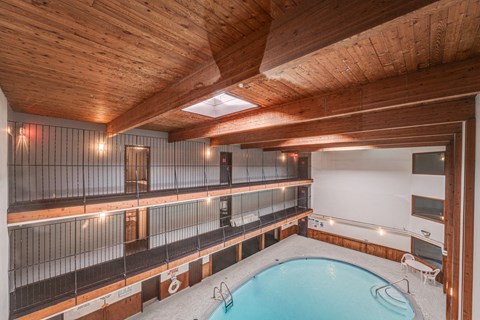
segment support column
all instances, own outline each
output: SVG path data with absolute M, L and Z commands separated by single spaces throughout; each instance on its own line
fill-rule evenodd
M 475 247 L 474 242 L 474 218 L 475 178 L 475 166 L 476 122 L 475 118 L 465 121 L 465 153 L 464 176 L 464 206 L 463 237 L 463 265 L 462 306 L 462 313 L 459 318 L 466 320 L 474 319 L 472 316 L 472 311 L 473 299 L 472 295 L 474 282 L 473 281 L 473 275 L 474 251 Z
M 265 249 L 265 235 L 263 232 L 260 236 L 260 240 L 259 249 L 260 251 Z
M 476 95 L 476 124 L 475 155 L 475 181 L 474 183 L 476 192 L 474 198 L 474 203 L 477 203 L 474 207 L 474 240 L 473 271 L 473 297 L 472 314 L 472 319 L 480 319 L 480 298 L 480 191 L 480 120 L 480 95 Z
M 9 284 L 8 277 L 9 243 L 7 223 L 8 195 L 8 168 L 7 164 L 8 154 L 7 112 L 8 114 L 7 100 L 0 88 L 0 251 L 2 254 L 0 261 L 0 319 L 9 319 Z
M 208 257 L 204 257 L 202 263 L 202 279 L 204 279 L 212 275 L 212 265 L 211 260 L 212 262 L 211 256 L 206 256 Z
M 236 245 L 236 262 L 238 262 L 242 260 L 242 251 L 243 247 L 242 246 L 242 242 L 241 242 Z

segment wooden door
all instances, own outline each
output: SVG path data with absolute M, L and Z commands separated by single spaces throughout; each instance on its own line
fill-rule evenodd
M 231 184 L 232 180 L 232 153 L 230 152 L 220 152 L 220 184 Z
M 308 223 L 308 218 L 306 217 L 299 219 L 298 224 L 298 234 L 302 236 L 307 237 Z
M 160 276 L 157 276 L 146 280 L 142 282 L 141 287 L 142 285 L 142 303 L 148 302 L 156 299 L 160 299 Z
M 309 177 L 308 172 L 308 168 L 309 164 L 308 157 L 299 157 L 298 162 L 298 178 L 303 179 L 308 179 Z
M 199 260 L 190 263 L 189 266 L 189 286 L 192 286 L 202 281 L 202 259 L 197 259 Z
M 232 197 L 230 196 L 225 196 L 220 198 L 220 227 L 229 226 L 232 215 L 232 204 L 231 206 L 232 201 Z
M 298 207 L 303 208 L 308 208 L 308 187 L 303 186 L 299 186 L 297 190 L 298 194 L 297 203 Z
M 148 249 L 148 209 L 146 208 L 126 211 L 125 216 L 125 249 L 127 255 L 146 250 Z
M 136 193 L 147 192 L 149 189 L 149 167 L 150 161 L 149 157 L 150 153 L 150 148 L 141 146 L 127 146 L 125 154 L 125 193 Z

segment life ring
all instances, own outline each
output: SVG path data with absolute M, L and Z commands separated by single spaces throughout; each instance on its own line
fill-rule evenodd
M 173 294 L 177 292 L 179 289 L 181 285 L 181 281 L 180 281 L 175 277 L 173 277 L 169 286 L 168 289 L 169 294 Z

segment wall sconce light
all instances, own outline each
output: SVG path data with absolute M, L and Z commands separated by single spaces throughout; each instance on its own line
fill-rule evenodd
M 28 138 L 26 132 L 26 130 L 22 127 L 20 127 L 18 131 L 17 142 L 17 148 L 22 148 L 20 147 L 26 148 L 28 144 Z
M 421 232 L 426 238 L 430 237 L 431 234 L 432 233 L 425 230 L 421 230 Z
M 101 143 L 98 143 L 98 151 L 101 152 L 105 151 L 105 147 L 106 148 L 104 143 L 103 142 L 99 142 Z
M 283 160 L 283 163 L 286 159 L 286 158 L 285 154 L 281 154 L 280 158 L 282 162 Z
M 441 161 L 445 161 L 445 157 L 443 154 L 440 159 Z
M 334 224 L 335 223 L 333 219 L 329 219 L 329 223 L 332 227 Z
M 101 212 L 100 214 L 99 212 L 99 218 L 103 220 L 105 218 L 106 214 L 105 212 Z
M 206 202 L 208 205 L 211 201 L 211 197 L 207 197 L 206 200 Z
M 285 191 L 285 187 L 282 187 L 281 190 L 284 191 Z
M 380 236 L 383 236 L 385 233 L 385 231 L 381 228 L 379 228 L 378 231 Z
M 205 157 L 208 158 L 211 156 L 211 152 L 210 148 L 207 147 L 205 151 Z

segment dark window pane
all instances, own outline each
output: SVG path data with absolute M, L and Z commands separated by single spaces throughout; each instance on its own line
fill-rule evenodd
M 435 152 L 433 153 L 419 153 L 413 154 L 413 174 L 422 174 L 441 175 L 445 174 L 444 173 L 445 152 Z
M 424 218 L 431 219 L 436 221 L 443 222 L 444 220 L 444 201 L 442 200 L 423 197 L 413 195 L 412 199 L 413 203 L 412 208 L 412 214 Z
M 413 244 L 413 254 L 423 260 L 437 267 L 437 268 L 442 269 L 443 257 L 442 252 L 440 247 L 433 245 L 429 243 L 416 238 L 412 238 Z

